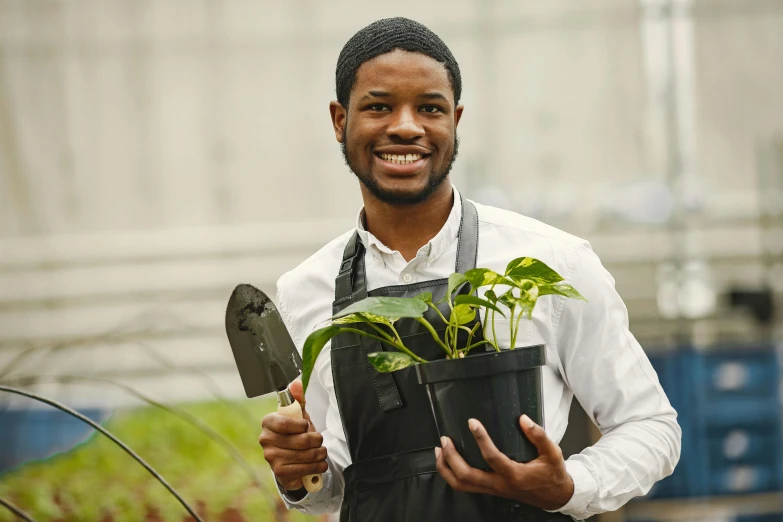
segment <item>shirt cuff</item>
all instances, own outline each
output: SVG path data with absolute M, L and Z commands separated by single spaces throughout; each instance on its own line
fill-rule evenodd
M 568 516 L 575 520 L 583 520 L 590 516 L 586 509 L 598 493 L 598 485 L 596 481 L 584 464 L 576 460 L 570 459 L 565 461 L 566 470 L 571 477 L 574 485 L 574 492 L 571 498 L 565 505 L 558 509 L 549 512 L 559 512 Z
M 329 469 L 322 475 L 323 485 L 322 489 L 317 492 L 313 493 L 308 492 L 303 498 L 296 500 L 288 495 L 286 490 L 280 485 L 273 473 L 273 477 L 279 493 L 288 510 L 289 509 L 295 509 L 302 510 L 315 504 L 321 505 L 326 503 L 331 496 L 332 482 L 332 477 L 331 470 Z

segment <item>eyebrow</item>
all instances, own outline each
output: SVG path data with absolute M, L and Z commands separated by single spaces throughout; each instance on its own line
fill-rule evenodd
M 437 100 L 448 101 L 448 99 L 442 94 L 437 92 L 434 92 L 430 93 L 426 93 L 420 96 L 423 98 L 433 100 Z
M 375 97 L 382 98 L 387 98 L 391 96 L 391 93 L 384 91 L 378 91 L 372 90 L 360 98 L 363 100 L 369 98 Z
M 362 100 L 375 97 L 378 98 L 387 98 L 392 96 L 390 92 L 382 91 L 371 90 L 360 99 Z M 422 98 L 430 100 L 436 100 L 449 101 L 443 94 L 436 92 L 431 92 L 429 93 L 425 93 L 419 96 Z

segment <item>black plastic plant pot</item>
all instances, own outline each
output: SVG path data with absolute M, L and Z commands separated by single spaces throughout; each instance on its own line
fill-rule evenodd
M 545 344 L 528 347 L 477 354 L 461 359 L 443 360 L 416 365 L 418 381 L 426 386 L 440 436 L 449 436 L 467 463 L 473 467 L 486 470 L 490 469 L 482 456 L 468 425 L 468 420 L 474 418 L 480 421 L 499 450 L 516 462 L 527 462 L 537 457 L 537 450 L 524 435 L 519 425 L 520 415 L 526 414 L 539 425 L 544 426 L 541 367 L 547 362 Z

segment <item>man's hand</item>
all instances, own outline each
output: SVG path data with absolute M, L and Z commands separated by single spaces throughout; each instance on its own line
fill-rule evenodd
M 452 441 L 447 437 L 441 437 L 442 448 L 435 448 L 437 470 L 447 483 L 455 490 L 466 492 L 487 494 L 506 498 L 546 510 L 556 510 L 565 505 L 573 495 L 574 487 L 572 479 L 566 470 L 561 448 L 548 438 L 543 428 L 535 423 L 524 414 L 520 419 L 520 426 L 527 437 L 538 449 L 539 457 L 527 463 L 518 463 L 510 459 L 497 449 L 481 423 L 474 419 L 470 419 L 469 426 L 478 444 L 482 455 L 493 471 L 487 472 L 469 466 L 456 450 Z
M 259 438 L 259 443 L 263 448 L 265 457 L 281 486 L 290 492 L 303 488 L 302 477 L 327 472 L 327 451 L 323 445 L 323 436 L 316 432 L 304 407 L 304 396 L 301 380 L 295 380 L 289 387 L 290 392 L 302 406 L 304 419 L 294 419 L 286 417 L 275 412 L 265 416 L 262 421 L 262 432 Z

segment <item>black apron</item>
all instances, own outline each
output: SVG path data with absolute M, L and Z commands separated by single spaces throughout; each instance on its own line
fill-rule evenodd
M 332 339 L 331 358 L 335 392 L 352 462 L 344 471 L 345 487 L 340 522 L 424 521 L 431 522 L 475 521 L 497 521 L 502 520 L 548 522 L 571 521 L 571 517 L 558 513 L 551 513 L 498 497 L 454 491 L 442 478 L 435 468 L 434 447 L 440 445 L 439 436 L 425 387 L 418 384 L 414 367 L 391 373 L 377 373 L 367 360 L 367 353 L 388 349 L 384 344 L 354 333 L 344 333 Z M 424 291 L 431 291 L 435 303 L 447 293 L 447 279 L 387 287 L 367 292 L 363 246 L 356 232 L 346 246 L 336 284 L 336 299 L 333 305 L 334 313 L 368 296 L 412 297 Z M 478 219 L 474 204 L 463 200 L 457 252 L 456 271 L 462 273 L 475 267 L 478 243 Z M 406 346 L 426 360 L 443 359 L 444 353 L 424 327 L 414 320 L 401 319 L 395 326 Z M 434 326 L 443 324 L 435 312 L 429 308 L 425 316 Z M 441 313 L 447 314 L 448 304 L 443 302 Z

